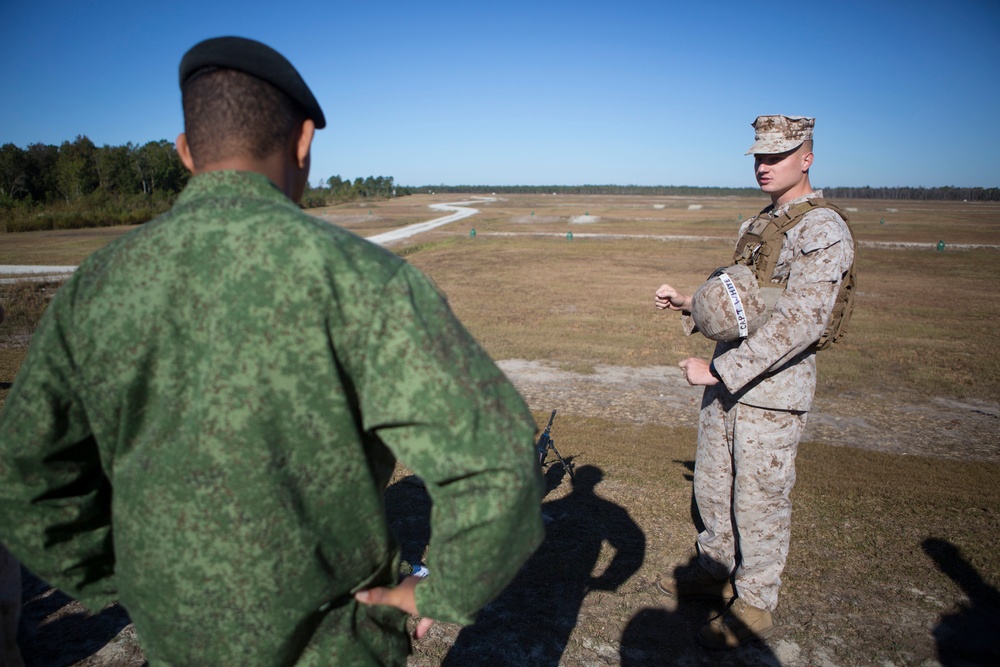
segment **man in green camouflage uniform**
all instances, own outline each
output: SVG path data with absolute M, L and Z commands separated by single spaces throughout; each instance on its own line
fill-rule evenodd
M 186 130 L 178 139 L 178 153 L 194 175 L 171 211 L 89 257 L 49 305 L 0 418 L 0 538 L 30 569 L 95 608 L 117 598 L 129 610 L 150 665 L 329 665 L 404 664 L 409 648 L 405 612 L 422 616 L 418 636 L 432 619 L 465 624 L 508 583 L 541 540 L 541 478 L 533 457 L 534 420 L 517 392 L 453 315 L 442 296 L 422 273 L 383 249 L 301 212 L 296 204 L 306 183 L 313 130 L 326 124 L 318 103 L 289 62 L 263 44 L 238 38 L 217 38 L 195 46 L 180 63 Z M 399 553 L 384 515 L 383 494 L 397 457 L 424 480 L 433 503 L 428 579 L 397 582 Z
M 769 319 L 744 339 L 718 343 L 711 361 L 691 357 L 679 363 L 689 384 L 706 386 L 700 416 L 694 480 L 695 497 L 705 529 L 698 535 L 699 568 L 659 580 L 660 590 L 673 595 L 736 599 L 723 614 L 699 631 L 699 641 L 709 648 L 730 648 L 752 638 L 769 636 L 789 544 L 791 508 L 789 495 L 795 481 L 794 458 L 816 387 L 816 345 L 830 320 L 841 285 L 853 263 L 854 243 L 846 222 L 835 210 L 820 207 L 811 209 L 798 224 L 785 233 L 771 283 L 785 285 Z M 822 197 L 809 183 L 809 169 L 812 164 L 812 117 L 762 116 L 755 121 L 756 141 L 747 154 L 755 154 L 755 175 L 762 190 L 771 196 L 772 206 L 744 223 L 739 233 L 758 232 L 774 217 L 807 200 Z M 655 304 L 658 308 L 682 311 L 686 332 L 695 331 L 691 317 L 692 297 L 664 284 L 656 291 Z

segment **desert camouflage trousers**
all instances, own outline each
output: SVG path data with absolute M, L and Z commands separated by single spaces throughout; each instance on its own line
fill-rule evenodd
M 776 607 L 790 540 L 791 506 L 789 495 L 795 483 L 795 459 L 798 443 L 806 423 L 806 413 L 759 408 L 738 403 L 723 386 L 706 388 L 701 409 L 694 478 L 695 499 L 704 527 L 697 540 L 701 565 L 718 578 L 726 577 L 735 567 L 734 582 L 740 598 L 756 607 L 773 611 Z

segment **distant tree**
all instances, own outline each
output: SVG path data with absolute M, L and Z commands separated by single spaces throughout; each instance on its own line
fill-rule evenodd
M 134 160 L 133 155 L 136 147 L 129 143 L 123 146 L 111 146 L 105 145 L 97 150 L 97 169 L 99 181 L 99 188 L 104 192 L 120 195 L 132 194 L 139 191 L 139 180 L 133 165 Z
M 97 150 L 91 139 L 79 134 L 74 142 L 65 141 L 60 147 L 57 160 L 55 178 L 57 187 L 61 195 L 68 203 L 90 193 L 98 187 L 99 182 L 97 168 Z
M 336 200 L 339 199 L 343 199 L 348 197 L 351 189 L 351 183 L 342 179 L 339 175 L 335 175 L 326 180 L 329 188 L 331 197 Z
M 187 182 L 189 174 L 182 164 L 173 144 L 165 140 L 151 141 L 134 151 L 134 167 L 139 178 L 142 192 L 146 194 L 151 194 L 155 191 L 162 191 L 175 193 L 180 191 Z
M 27 146 L 27 176 L 29 196 L 35 203 L 43 203 L 56 200 L 60 197 L 56 181 L 56 163 L 58 159 L 58 150 L 57 146 L 38 143 Z
M 0 201 L 11 201 L 26 197 L 29 193 L 27 168 L 28 160 L 26 152 L 12 143 L 8 143 L 0 147 Z

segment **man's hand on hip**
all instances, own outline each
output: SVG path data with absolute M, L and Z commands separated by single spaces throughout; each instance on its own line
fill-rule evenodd
M 415 587 L 422 581 L 422 577 L 408 576 L 403 579 L 398 586 L 392 588 L 386 587 L 377 587 L 356 592 L 355 599 L 360 603 L 370 605 L 385 605 L 395 607 L 414 617 L 419 616 L 415 600 Z M 426 617 L 419 620 L 414 634 L 417 639 L 423 637 L 433 624 L 434 620 Z

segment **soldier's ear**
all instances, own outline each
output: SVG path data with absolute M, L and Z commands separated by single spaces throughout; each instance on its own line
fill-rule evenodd
M 813 162 L 814 156 L 811 151 L 805 154 L 802 158 L 802 171 L 805 172 L 809 170 Z
M 307 118 L 301 124 L 299 133 L 297 135 L 295 144 L 296 160 L 299 169 L 305 169 L 308 163 L 311 145 L 315 132 L 315 122 L 311 119 Z
M 176 149 L 182 164 L 193 174 L 197 173 L 185 132 L 178 135 L 176 142 Z

